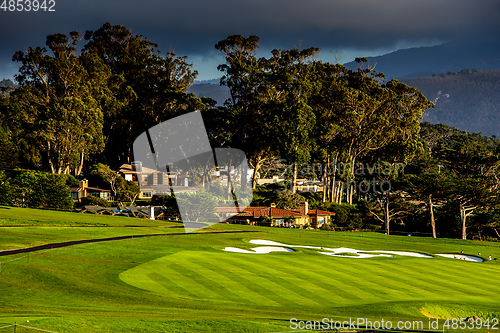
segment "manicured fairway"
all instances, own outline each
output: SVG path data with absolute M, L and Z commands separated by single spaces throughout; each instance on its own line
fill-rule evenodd
M 500 259 L 500 243 L 394 236 L 371 233 L 346 233 L 270 228 L 218 224 L 202 231 L 231 231 L 246 230 L 252 233 L 188 234 L 131 239 L 81 245 L 35 253 L 0 257 L 0 327 L 17 323 L 55 332 L 298 332 L 291 328 L 290 318 L 306 321 L 321 321 L 324 317 L 336 320 L 357 319 L 428 322 L 428 317 L 445 318 L 464 318 L 476 316 L 485 320 L 500 317 L 500 261 L 468 262 L 443 257 L 423 258 L 401 256 L 370 258 L 333 257 L 320 254 L 320 250 L 296 247 L 294 252 L 274 252 L 266 254 L 225 252 L 223 248 L 232 247 L 248 250 L 258 245 L 249 242 L 255 239 L 273 241 L 285 244 L 335 248 L 345 247 L 366 251 L 409 251 L 433 255 L 437 253 L 478 255 L 484 259 L 490 256 Z M 94 238 L 124 234 L 160 233 L 166 230 L 146 223 L 144 227 L 124 228 L 121 217 L 119 223 L 111 217 L 103 217 L 103 227 L 96 228 L 60 227 L 71 223 L 69 219 L 78 218 L 82 224 L 90 223 L 95 216 L 73 216 L 65 213 L 53 212 L 37 227 L 0 227 L 0 244 L 3 249 L 59 241 Z M 22 210 L 22 221 L 35 221 L 39 215 L 38 211 Z M 493 332 L 497 330 L 482 328 L 462 332 Z M 47 222 L 58 220 L 60 226 L 47 228 Z M 18 326 L 16 333 L 31 331 Z M 15 225 L 15 216 L 11 213 L 8 219 Z M 0 329 L 0 333 L 14 331 L 10 328 Z M 450 328 L 447 332 L 461 332 Z
M 186 250 L 159 258 L 126 271 L 119 275 L 122 280 L 132 285 L 172 298 L 190 298 L 196 300 L 231 302 L 256 306 L 278 306 L 286 308 L 323 308 L 329 304 L 333 306 L 342 305 L 348 306 L 372 303 L 399 301 L 415 301 L 428 302 L 432 301 L 495 302 L 500 294 L 499 272 L 497 267 L 449 259 L 433 258 L 429 259 L 396 257 L 392 258 L 370 258 L 358 260 L 350 258 L 337 258 L 319 255 L 313 251 L 298 250 L 294 253 L 244 254 L 208 251 L 194 251 Z

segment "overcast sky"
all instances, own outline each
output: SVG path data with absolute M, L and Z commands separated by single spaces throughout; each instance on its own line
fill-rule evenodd
M 44 46 L 46 36 L 55 33 L 68 33 L 75 30 L 83 35 L 86 30 L 96 30 L 105 22 L 122 25 L 158 44 L 161 51 L 173 50 L 179 55 L 187 55 L 189 60 L 199 72 L 198 80 L 212 79 L 221 76 L 215 67 L 224 61 L 214 46 L 218 41 L 234 34 L 260 36 L 261 56 L 267 56 L 268 51 L 275 48 L 287 49 L 300 45 L 304 47 L 316 46 L 322 48 L 322 60 L 333 61 L 332 51 L 342 51 L 341 63 L 353 60 L 357 56 L 374 56 L 409 47 L 434 45 L 453 40 L 484 38 L 498 36 L 500 32 L 500 0 L 230 0 L 144 0 L 140 1 L 72 0 L 55 0 L 54 11 L 21 12 L 0 10 L 0 78 L 11 78 L 17 71 L 17 64 L 11 61 L 13 53 L 31 46 Z

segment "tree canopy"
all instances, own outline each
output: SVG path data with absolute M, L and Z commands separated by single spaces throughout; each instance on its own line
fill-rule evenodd
M 94 176 L 112 189 L 115 198 L 134 202 L 140 190 L 137 184 L 123 179 L 114 171 L 122 164 L 131 162 L 133 141 L 142 133 L 160 122 L 200 109 L 212 148 L 238 148 L 244 151 L 253 170 L 252 187 L 256 188 L 258 174 L 271 173 L 281 179 L 289 190 L 281 191 L 275 201 L 303 200 L 296 188 L 299 177 L 322 182 L 321 199 L 314 203 L 317 207 L 335 207 L 354 216 L 358 227 L 361 213 L 355 211 L 358 204 L 366 213 L 362 220 L 382 221 L 387 234 L 397 215 L 399 221 L 421 218 L 437 238 L 439 229 L 452 222 L 441 222 L 446 214 L 457 221 L 451 228 L 467 239 L 468 228 L 482 217 L 492 226 L 499 207 L 496 192 L 499 186 L 500 146 L 497 139 L 421 122 L 426 111 L 435 106 L 418 89 L 396 80 L 386 80 L 384 75 L 367 66 L 365 58 L 357 58 L 358 68 L 353 71 L 341 65 L 318 60 L 319 48 L 273 49 L 268 57 L 258 57 L 259 37 L 234 35 L 215 43 L 215 49 L 221 52 L 225 60 L 218 68 L 223 74 L 219 84 L 229 87 L 230 96 L 222 107 L 187 92 L 198 74 L 185 57 L 169 52 L 162 54 L 157 44 L 121 26 L 106 23 L 96 30 L 87 31 L 82 38 L 77 32 L 48 35 L 45 47 L 31 47 L 12 56 L 21 65 L 15 81 L 20 85 L 0 95 L 0 162 L 2 166 L 38 169 L 52 173 Z M 55 199 L 36 199 L 41 190 L 25 193 L 21 183 L 39 176 L 28 172 L 15 178 L 0 176 L 0 183 L 4 185 L 0 198 L 22 205 L 25 199 L 40 205 L 55 205 Z M 217 184 L 217 191 L 226 199 L 234 195 L 234 189 Z M 205 169 L 202 183 L 205 188 L 210 184 L 211 171 Z M 212 205 L 215 199 L 207 195 L 199 206 Z M 43 181 L 61 187 L 61 181 L 49 177 Z M 200 220 L 200 213 L 190 219 Z M 346 203 L 350 209 L 338 208 Z M 257 201 L 268 202 L 258 196 Z M 238 190 L 244 190 L 245 181 Z

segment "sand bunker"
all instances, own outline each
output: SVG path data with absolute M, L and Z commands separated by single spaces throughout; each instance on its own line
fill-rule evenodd
M 335 249 L 322 247 L 299 245 L 295 245 L 285 244 L 277 242 L 266 240 L 262 240 L 250 240 L 250 243 L 255 244 L 262 245 L 275 246 L 279 246 L 291 248 L 305 248 L 323 250 L 330 251 L 332 252 L 321 252 L 319 253 L 331 256 L 336 256 L 354 258 L 386 257 L 392 257 L 392 255 L 410 256 L 414 257 L 427 258 L 432 258 L 433 256 L 428 255 L 419 253 L 404 251 L 366 251 L 348 248 L 337 248 Z M 338 254 L 340 253 L 347 253 L 358 254 L 356 255 L 349 256 Z M 376 254 L 370 254 L 372 253 L 378 253 Z
M 392 257 L 392 255 L 382 254 L 373 254 L 363 253 L 366 252 L 370 252 L 368 251 L 362 251 L 354 249 L 349 248 L 345 248 L 341 247 L 343 248 L 338 248 L 334 249 L 330 248 L 322 248 L 325 250 L 330 251 L 332 252 L 318 252 L 325 255 L 340 257 L 349 258 L 361 258 L 382 257 Z M 350 254 L 354 254 L 352 255 L 343 255 L 343 253 Z
M 284 244 L 272 241 L 266 240 L 250 240 L 249 242 L 253 244 L 262 245 L 271 245 L 276 246 L 293 247 L 304 248 L 317 249 L 321 249 L 321 247 L 310 246 L 296 245 L 292 245 Z
M 420 253 L 411 252 L 405 251 L 379 251 L 381 250 L 367 251 L 348 248 L 342 248 L 336 248 L 335 249 L 329 248 L 322 248 L 325 250 L 333 252 L 333 254 L 329 252 L 319 252 L 322 254 L 333 256 L 337 256 L 353 258 L 360 258 L 381 257 L 393 257 L 393 255 L 409 256 L 413 257 L 426 258 L 432 258 L 433 256 Z M 350 256 L 336 255 L 339 253 L 351 253 L 359 255 L 357 256 Z M 370 254 L 372 253 L 378 253 L 376 254 Z
M 248 250 L 232 247 L 226 247 L 224 251 L 243 253 L 259 253 L 282 252 L 295 252 L 292 248 L 302 248 L 322 250 L 319 253 L 330 256 L 348 258 L 362 258 L 385 257 L 392 257 L 395 255 L 422 258 L 433 258 L 433 255 L 414 252 L 404 251 L 366 250 L 360 250 L 342 247 L 338 248 L 332 248 L 312 246 L 283 244 L 282 243 L 266 240 L 256 239 L 258 240 L 250 240 L 249 243 L 260 245 L 265 245 Z M 435 254 L 439 256 L 473 262 L 484 262 L 481 258 L 474 256 L 459 254 Z
M 480 258 L 475 256 L 459 254 L 437 254 L 435 255 L 440 256 L 450 258 L 467 261 L 476 262 L 483 262 L 483 259 Z
M 367 252 L 376 252 L 392 254 L 404 256 L 408 256 L 422 258 L 433 258 L 433 256 L 431 255 L 424 254 L 420 253 L 403 251 L 364 251 Z
M 224 251 L 240 253 L 260 253 L 281 252 L 295 252 L 294 250 L 289 248 L 283 247 L 263 246 L 259 247 L 256 247 L 251 249 L 252 251 L 247 250 L 233 247 L 227 247 L 223 249 Z

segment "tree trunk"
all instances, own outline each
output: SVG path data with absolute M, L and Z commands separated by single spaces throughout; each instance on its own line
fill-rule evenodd
M 336 202 L 336 197 L 335 192 L 336 190 L 335 177 L 332 176 L 329 180 L 328 197 L 330 202 Z
M 327 196 L 327 187 L 328 183 L 327 170 L 329 169 L 329 165 L 330 159 L 328 155 L 326 166 L 323 166 L 322 174 L 323 180 L 323 187 L 322 202 L 326 202 Z
M 462 227 L 462 239 L 465 240 L 466 240 L 466 215 L 465 208 L 461 202 L 460 202 L 459 206 L 460 212 L 460 219 Z
M 80 174 L 83 168 L 84 160 L 84 151 L 81 152 L 81 153 L 79 166 L 75 169 L 75 177 L 78 177 Z
M 428 200 L 428 205 L 429 209 L 431 226 L 432 230 L 432 236 L 433 238 L 437 238 L 436 233 L 435 220 L 433 212 L 433 206 L 432 197 L 433 196 L 429 195 Z
M 339 182 L 335 182 L 335 197 L 336 195 L 335 201 L 337 204 L 341 204 L 343 199 L 344 190 L 345 184 L 344 182 L 338 181 Z
M 133 196 L 129 196 L 128 198 L 130 201 L 130 205 L 131 207 L 134 206 L 136 198 L 137 198 L 138 194 L 136 194 L 132 197 Z
M 496 233 L 498 238 L 500 239 L 500 235 L 498 231 L 497 232 L 496 228 L 493 228 L 493 229 Z
M 353 198 L 355 191 L 354 185 L 350 182 L 349 182 L 347 190 L 348 192 L 347 200 L 349 204 L 353 204 Z
M 332 185 L 330 191 L 331 189 L 331 197 L 330 202 L 337 202 L 337 185 L 336 181 L 337 161 L 338 154 L 337 152 L 333 161 L 332 170 L 332 176 L 331 183 Z
M 226 193 L 227 195 L 227 199 L 232 201 L 233 198 L 232 198 L 231 173 L 231 166 L 232 162 L 230 158 L 229 163 L 227 167 L 228 168 L 227 185 L 227 189 Z
M 257 159 L 254 169 L 254 171 L 252 177 L 252 188 L 253 190 L 256 189 L 257 183 L 257 176 L 258 170 L 259 170 L 261 166 L 264 161 L 264 159 L 263 159 L 259 156 Z
M 297 164 L 295 163 L 294 162 L 293 167 L 292 182 L 292 186 L 291 186 L 293 194 L 294 193 L 296 193 L 296 187 L 297 171 Z
M 346 188 L 346 193 L 347 197 L 346 199 L 348 204 L 352 204 L 353 202 L 353 198 L 355 190 L 353 182 L 355 181 L 354 174 L 355 164 L 355 160 L 353 159 L 350 163 L 350 171 L 349 169 L 350 174 L 348 177 L 348 182 Z M 351 180 L 350 178 L 352 175 L 353 179 Z
M 241 187 L 241 191 L 243 192 L 246 192 L 248 184 L 247 185 L 248 173 L 248 164 L 246 163 L 245 162 L 243 166 L 242 164 L 241 176 L 240 174 Z
M 385 232 L 388 236 L 390 234 L 389 225 L 390 221 L 389 208 L 389 198 L 390 198 L 388 193 L 385 193 L 384 206 L 384 218 Z
M 51 158 L 50 151 L 51 146 L 49 142 L 51 141 L 47 142 L 47 157 L 49 165 L 51 169 L 51 173 L 54 174 L 55 172 L 55 168 Z

